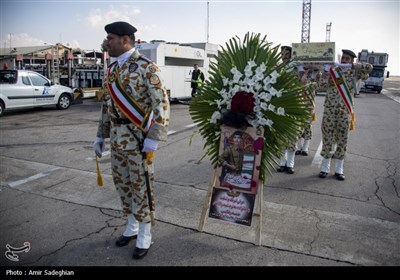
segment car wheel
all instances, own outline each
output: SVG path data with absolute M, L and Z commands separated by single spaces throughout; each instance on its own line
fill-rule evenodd
M 71 97 L 67 94 L 64 93 L 63 95 L 62 93 L 58 101 L 57 106 L 58 109 L 64 110 L 69 108 L 71 104 Z
M 0 103 L 0 116 L 2 116 L 4 114 L 5 106 L 3 102 L 1 100 Z

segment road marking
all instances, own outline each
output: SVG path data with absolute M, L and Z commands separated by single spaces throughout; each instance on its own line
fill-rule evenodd
M 311 165 L 314 165 L 319 166 L 321 164 L 322 160 L 322 155 L 321 157 L 320 153 L 322 149 L 322 140 L 321 140 L 317 150 L 315 154 L 312 162 Z
M 171 135 L 177 132 L 178 131 L 171 130 L 169 131 L 168 131 L 167 135 Z
M 61 167 L 55 167 L 48 170 L 49 171 L 42 172 L 32 176 L 26 178 L 6 184 L 10 187 L 13 188 L 22 184 L 24 184 L 28 182 L 33 181 L 46 176 L 55 171 L 61 169 Z
M 167 135 L 170 135 L 182 132 L 192 128 L 193 127 L 197 126 L 199 124 L 197 123 L 191 123 L 193 124 L 185 125 L 184 128 L 178 131 L 176 131 L 172 130 L 168 131 Z
M 198 125 L 198 123 L 192 123 L 194 124 L 190 124 L 185 126 L 186 128 L 190 128 Z
M 398 90 L 397 88 L 387 88 L 389 89 L 384 89 L 382 90 L 382 94 L 383 94 L 388 97 L 397 102 L 400 103 L 400 97 L 396 95 L 390 91 L 388 90 L 395 90 L 399 91 Z

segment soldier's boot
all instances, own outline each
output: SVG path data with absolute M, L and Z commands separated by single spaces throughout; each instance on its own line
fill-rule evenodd
M 133 215 L 134 214 L 128 214 L 127 217 L 127 223 L 126 228 L 123 234 L 116 240 L 116 244 L 118 247 L 122 247 L 128 245 L 131 240 L 137 238 L 139 228 L 139 224 Z
M 319 174 L 319 177 L 322 178 L 326 178 L 329 172 L 330 172 L 330 168 L 331 158 L 323 158 L 321 166 L 321 170 Z
M 280 163 L 279 162 L 280 167 L 276 170 L 279 172 L 284 172 L 286 169 L 287 154 L 287 150 L 285 149 L 283 149 L 281 154 Z
M 336 161 L 335 172 L 335 176 L 337 179 L 342 181 L 345 180 L 344 171 L 344 159 L 340 160 L 338 158 Z
M 295 155 L 297 155 L 301 154 L 303 144 L 302 146 L 302 138 L 301 138 L 297 141 L 296 146 L 296 150 Z M 306 141 L 305 139 L 304 141 Z
M 140 222 L 139 225 L 139 229 L 138 236 L 135 249 L 134 248 L 133 257 L 135 259 L 140 259 L 147 255 L 149 249 L 151 244 L 152 239 L 151 228 L 151 224 L 149 221 L 148 223 L 144 222 Z
M 293 150 L 288 150 L 287 155 L 287 173 L 292 174 L 294 173 L 294 165 L 295 155 L 295 151 Z
M 304 156 L 308 156 L 308 152 L 310 141 L 311 140 L 304 140 L 304 142 L 302 148 L 301 154 Z

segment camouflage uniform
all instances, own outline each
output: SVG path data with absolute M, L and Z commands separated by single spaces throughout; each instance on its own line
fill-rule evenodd
M 326 80 L 327 84 L 322 83 L 321 86 L 326 87 L 327 91 L 324 104 L 324 111 L 321 125 L 323 146 L 320 155 L 325 158 L 332 158 L 333 154 L 332 149 L 332 145 L 336 143 L 337 147 L 334 154 L 336 159 L 343 160 L 346 154 L 347 149 L 348 133 L 349 132 L 351 116 L 329 73 L 324 73 L 324 76 L 328 78 Z M 353 63 L 353 69 L 349 69 L 342 71 L 354 102 L 354 93 L 356 81 L 355 80 L 363 79 L 364 80 L 368 78 L 368 73 L 372 70 L 372 66 L 367 63 Z
M 310 90 L 307 92 L 311 94 L 310 95 L 309 97 L 305 97 L 306 102 L 311 105 L 311 101 L 315 104 L 315 97 L 318 90 L 319 85 L 321 76 L 320 72 L 307 71 L 303 76 L 301 80 L 305 83 L 310 84 Z M 316 112 L 315 113 L 315 108 L 312 108 L 312 110 L 310 113 L 309 123 L 305 126 L 303 131 L 298 142 L 297 150 L 305 152 L 308 152 L 308 146 L 309 142 L 312 138 L 312 127 L 313 117 Z M 301 143 L 303 138 L 304 140 L 304 144 Z M 311 100 L 309 100 L 310 97 Z
M 122 112 L 112 100 L 108 88 L 108 77 L 106 77 L 104 84 L 104 92 L 102 114 L 99 124 L 97 133 L 97 137 L 106 138 L 110 137 L 111 149 L 111 161 L 113 180 L 122 202 L 122 207 L 124 214 L 132 214 L 138 222 L 150 222 L 150 210 L 148 202 L 146 183 L 142 164 L 143 160 L 139 145 L 132 132 L 143 142 L 144 137 L 143 133 L 133 123 L 123 124 L 118 124 L 117 121 L 126 118 Z M 149 60 L 141 56 L 137 49 L 126 62 L 119 69 L 119 77 L 126 90 L 133 98 L 146 112 L 152 109 L 154 114 L 154 123 L 151 127 L 146 137 L 160 141 L 165 141 L 167 137 L 170 109 L 167 93 L 160 77 L 160 71 L 158 67 Z M 150 180 L 151 186 L 153 185 L 154 177 L 152 166 L 149 166 Z

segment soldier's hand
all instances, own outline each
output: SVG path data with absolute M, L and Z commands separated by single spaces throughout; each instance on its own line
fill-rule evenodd
M 93 144 L 93 148 L 97 156 L 100 158 L 102 157 L 102 154 L 105 150 L 104 139 L 99 137 L 96 137 L 94 142 Z
M 156 150 L 158 146 L 159 141 L 148 138 L 145 138 L 143 145 L 142 153 L 143 152 L 145 152 L 156 151 Z

